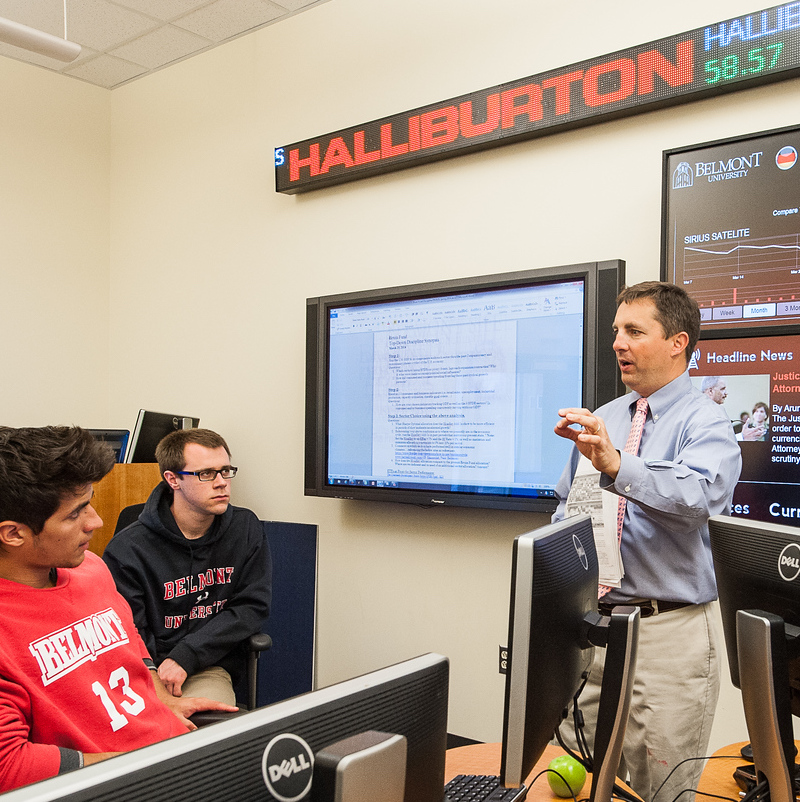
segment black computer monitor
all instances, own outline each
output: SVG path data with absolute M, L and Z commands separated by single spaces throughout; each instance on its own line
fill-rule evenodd
M 794 802 L 795 756 L 792 715 L 800 716 L 800 566 L 800 530 L 794 527 L 716 515 L 709 520 L 710 539 L 722 616 L 722 621 L 732 682 L 741 689 L 744 710 L 758 780 L 767 782 L 771 802 Z
M 403 802 L 441 802 L 443 796 L 448 695 L 448 660 L 440 655 L 428 654 L 363 676 L 268 706 L 61 776 L 27 786 L 4 795 L 4 802 L 217 802 L 282 802 L 320 798 L 326 802 L 349 797 L 319 796 L 318 791 L 331 776 L 327 768 L 341 750 L 328 748 L 360 734 L 378 732 L 405 738 L 404 791 L 399 779 Z M 378 761 L 378 781 L 385 780 L 386 765 Z M 354 775 L 363 777 L 366 763 L 362 761 Z M 323 762 L 327 766 L 320 779 L 319 769 Z
M 156 462 L 155 451 L 158 444 L 165 436 L 173 431 L 181 429 L 197 428 L 199 424 L 199 418 L 194 417 L 155 412 L 140 409 L 125 459 L 125 463 L 151 463 Z
M 621 752 L 632 689 L 638 632 L 639 608 L 618 608 L 610 618 L 598 615 L 598 565 L 590 516 L 579 516 L 546 526 L 517 538 L 514 543 L 509 621 L 509 660 L 506 683 L 501 772 L 501 781 L 507 788 L 520 787 L 552 738 L 592 662 L 593 646 L 608 646 L 595 739 L 591 800 L 610 801 Z
M 129 430 L 115 429 L 88 429 L 89 433 L 98 441 L 107 443 L 113 449 L 117 463 L 124 463 L 127 451 L 127 446 L 130 434 Z

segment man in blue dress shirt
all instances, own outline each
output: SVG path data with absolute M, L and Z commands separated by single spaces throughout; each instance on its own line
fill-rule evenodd
M 594 411 L 574 408 L 560 410 L 555 432 L 576 444 L 556 490 L 560 503 L 553 520 L 565 518 L 568 497 L 580 456 L 587 458 L 599 475 L 599 488 L 627 500 L 619 544 L 624 574 L 618 587 L 603 588 L 600 608 L 606 615 L 615 604 L 639 604 L 642 613 L 635 684 L 623 755 L 623 766 L 630 774 L 630 786 L 648 802 L 680 761 L 705 755 L 719 692 L 720 640 L 713 603 L 717 597 L 708 533 L 708 517 L 728 512 L 741 466 L 740 449 L 725 411 L 692 385 L 686 368 L 701 329 L 698 305 L 678 286 L 660 282 L 646 282 L 624 289 L 617 300 L 614 347 L 623 381 L 631 392 Z M 703 765 L 701 760 L 690 760 L 675 771 L 658 795 L 659 802 L 670 802 L 685 788 L 695 788 Z M 597 649 L 590 679 L 579 701 L 592 739 L 605 650 Z M 624 451 L 638 399 L 647 398 L 647 413 L 637 454 Z

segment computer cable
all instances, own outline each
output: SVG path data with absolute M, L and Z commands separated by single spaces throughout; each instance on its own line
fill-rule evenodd
M 588 772 L 593 773 L 593 757 L 589 748 L 585 733 L 585 720 L 578 703 L 578 699 L 588 679 L 588 673 L 584 672 L 582 683 L 573 697 L 572 714 L 575 737 L 581 756 L 577 755 L 564 741 L 559 728 L 556 729 L 555 735 L 559 744 L 566 753 L 581 763 Z M 613 787 L 613 796 L 627 802 L 642 802 L 638 796 L 615 783 Z

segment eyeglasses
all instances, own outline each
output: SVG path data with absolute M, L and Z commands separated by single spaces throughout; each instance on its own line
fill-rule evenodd
M 175 471 L 180 475 L 192 475 L 197 476 L 198 480 L 202 482 L 209 482 L 216 479 L 217 474 L 221 475 L 223 479 L 231 479 L 237 475 L 238 467 L 227 466 L 221 469 L 204 469 L 196 471 Z

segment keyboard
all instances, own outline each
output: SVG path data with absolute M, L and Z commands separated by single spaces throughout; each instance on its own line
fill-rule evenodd
M 518 788 L 507 789 L 500 785 L 499 777 L 491 775 L 458 775 L 445 785 L 444 802 L 514 802 L 525 799 L 528 789 L 524 784 Z

